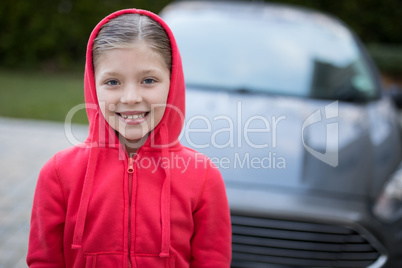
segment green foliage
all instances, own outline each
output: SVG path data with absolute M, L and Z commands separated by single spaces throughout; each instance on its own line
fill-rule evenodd
M 379 68 L 381 72 L 393 77 L 402 77 L 402 45 L 396 46 L 398 45 L 390 45 L 372 44 L 368 46 L 369 52 Z
M 70 69 L 75 66 L 83 66 L 85 58 L 86 43 L 93 28 L 103 17 L 119 9 L 136 7 L 149 10 L 158 13 L 170 0 L 138 0 L 134 1 L 122 0 L 57 0 L 28 1 L 24 0 L 3 0 L 0 6 L 0 24 L 3 28 L 0 32 L 0 66 L 7 67 L 40 67 L 47 70 Z

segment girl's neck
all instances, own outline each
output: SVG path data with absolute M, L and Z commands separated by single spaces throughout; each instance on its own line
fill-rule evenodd
M 140 147 L 144 144 L 146 140 L 148 135 L 139 140 L 129 140 L 124 137 L 125 136 L 119 135 L 118 136 L 120 141 L 124 146 L 126 150 L 129 157 L 133 157 L 137 152 Z

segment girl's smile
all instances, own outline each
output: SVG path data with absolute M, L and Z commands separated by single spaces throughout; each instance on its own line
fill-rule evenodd
M 146 121 L 147 117 L 150 113 L 149 112 L 145 112 L 133 111 L 132 112 L 129 111 L 125 112 L 115 113 L 120 117 L 118 118 L 127 124 L 136 125 L 136 124 L 140 124 L 145 121 Z
M 101 55 L 95 67 L 95 78 L 97 94 L 102 113 L 109 125 L 123 136 L 127 140 L 133 142 L 139 141 L 155 128 L 161 120 L 165 111 L 166 103 L 170 85 L 170 71 L 165 62 L 160 54 L 155 52 L 148 44 L 143 41 L 138 41 L 126 48 L 118 48 L 107 51 Z

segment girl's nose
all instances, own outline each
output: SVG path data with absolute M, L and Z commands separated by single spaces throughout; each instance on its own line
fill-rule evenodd
M 126 86 L 121 97 L 121 101 L 122 103 L 131 104 L 137 103 L 142 101 L 142 96 L 139 88 L 135 86 Z

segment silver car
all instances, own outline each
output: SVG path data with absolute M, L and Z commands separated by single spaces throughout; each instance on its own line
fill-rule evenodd
M 232 267 L 402 267 L 402 201 L 401 137 L 398 115 L 391 100 L 383 95 L 378 73 L 359 40 L 342 22 L 326 14 L 297 7 L 256 2 L 203 2 L 191 1 L 171 3 L 160 13 L 175 34 L 182 57 L 187 90 L 186 97 L 187 107 L 185 125 L 181 138 L 182 143 L 208 155 L 221 171 L 225 181 L 232 216 L 233 244 Z

